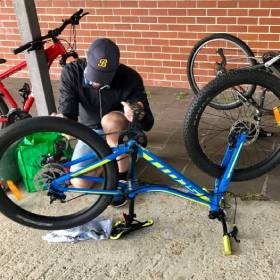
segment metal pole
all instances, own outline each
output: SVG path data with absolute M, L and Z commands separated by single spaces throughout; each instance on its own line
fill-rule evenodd
M 50 79 L 48 67 L 45 55 L 43 50 L 36 50 L 26 54 L 26 59 L 29 71 L 29 75 L 32 86 L 32 91 L 35 97 L 35 102 L 37 110 L 38 115 L 48 115 L 51 113 L 56 111 L 55 103 Z M 33 40 L 41 35 L 37 14 L 35 5 L 34 0 L 13 0 L 18 26 L 19 27 L 22 39 L 22 44 Z

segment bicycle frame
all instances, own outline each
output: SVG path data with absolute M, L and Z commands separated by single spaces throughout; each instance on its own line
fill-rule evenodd
M 186 199 L 197 202 L 209 207 L 211 212 L 217 212 L 220 208 L 220 202 L 224 194 L 228 189 L 233 171 L 238 159 L 241 150 L 246 138 L 246 134 L 243 133 L 238 136 L 234 147 L 228 146 L 223 159 L 222 165 L 225 169 L 225 171 L 221 178 L 216 179 L 214 187 L 213 194 L 204 188 L 197 185 L 158 157 L 132 140 L 113 149 L 113 153 L 102 159 L 88 165 L 87 166 L 76 171 L 62 176 L 52 181 L 51 186 L 51 190 L 60 192 L 73 192 L 89 194 L 118 196 L 123 195 L 127 195 L 129 199 L 134 199 L 139 193 L 154 192 L 162 192 Z M 73 178 L 81 178 L 97 182 L 102 182 L 102 178 L 87 176 L 82 175 L 115 159 L 120 155 L 130 153 L 132 149 L 136 149 L 137 156 L 143 158 L 155 167 L 161 172 L 168 176 L 174 181 L 182 186 L 187 191 L 181 191 L 167 185 L 153 184 L 144 184 L 138 185 L 135 169 L 136 162 L 132 161 L 131 171 L 131 176 L 128 180 L 128 183 L 119 183 L 117 190 L 107 190 L 87 188 L 63 187 L 62 185 L 64 182 Z M 94 156 L 91 153 L 76 160 L 68 162 L 63 166 L 68 167 L 79 162 L 85 161 Z
M 21 70 L 25 68 L 27 65 L 26 61 L 22 61 L 16 65 L 1 74 L 0 75 L 0 91 L 9 104 L 11 109 L 19 108 L 18 104 L 16 102 L 9 92 L 8 90 L 2 82 L 2 80 L 3 80 Z M 60 41 L 56 41 L 58 42 L 55 42 L 50 46 L 44 50 L 46 57 L 48 65 L 49 68 L 53 62 L 59 55 L 63 55 L 67 53 L 67 51 L 63 45 Z M 23 109 L 24 112 L 27 113 L 29 112 L 34 102 L 34 95 L 31 93 L 24 104 Z M 0 116 L 0 122 L 7 122 L 8 118 L 5 116 Z

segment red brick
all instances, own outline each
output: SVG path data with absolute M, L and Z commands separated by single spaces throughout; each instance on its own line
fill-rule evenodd
M 208 9 L 206 10 L 207 16 L 216 16 L 214 17 L 226 16 L 228 14 L 228 10 L 226 9 Z
M 279 41 L 279 34 L 258 34 L 259 41 Z
M 207 25 L 206 28 L 206 30 L 203 31 L 206 31 L 207 30 L 207 32 L 227 32 L 227 26 L 225 25 Z
M 134 39 L 133 40 L 133 44 L 138 45 L 151 45 L 152 39 L 144 38 L 136 38 Z
M 262 33 L 266 32 L 269 32 L 269 26 L 264 26 L 258 25 L 256 26 L 248 26 L 248 32 L 252 32 L 257 33 L 264 32 Z M 245 31 L 246 33 L 246 30 Z
M 179 53 L 180 50 L 179 47 L 165 46 L 163 47 L 161 47 L 163 53 Z
M 159 35 L 160 38 L 177 38 L 177 32 L 161 32 Z
M 276 8 L 280 8 L 280 2 L 278 0 L 274 1 L 276 0 L 265 1 L 267 0 L 261 0 L 260 3 L 260 8 L 271 8 L 275 9 Z
M 153 54 L 153 59 L 160 59 L 169 60 L 171 59 L 171 55 L 166 53 L 153 53 L 152 56 Z M 166 69 L 162 69 L 159 71 L 157 72 L 163 71 L 164 74 L 165 70 Z
M 124 16 L 128 16 L 131 15 L 131 10 L 129 9 L 114 9 L 113 12 L 114 15 Z
M 254 52 L 255 54 L 255 50 L 253 49 L 268 48 L 268 42 L 263 42 L 253 41 L 255 42 L 251 42 L 249 43 L 250 47 Z
M 181 17 L 177 18 L 177 23 L 182 24 L 194 24 L 196 22 L 196 18 L 194 17 L 186 16 L 188 17 Z
M 270 42 L 266 43 L 268 44 L 268 46 L 264 48 L 268 49 L 267 48 L 270 50 L 279 50 L 280 48 L 280 42 Z
M 168 24 L 168 30 L 171 31 L 185 31 L 187 30 L 187 26 L 185 25 L 178 25 L 180 24 L 174 25 L 170 24 L 169 26 Z
M 139 0 L 139 7 L 146 8 L 154 8 L 158 7 L 158 1 L 143 1 Z
M 251 34 L 245 33 L 247 34 L 243 34 L 239 36 L 240 38 L 241 39 L 245 41 L 258 41 L 258 34 Z
M 166 24 L 158 24 L 154 25 L 156 24 L 151 24 L 150 26 L 150 30 L 153 30 L 164 31 L 168 30 L 168 25 Z
M 129 1 L 123 0 L 125 1 L 120 1 L 121 3 L 121 7 L 128 8 L 137 8 L 140 1 Z
M 168 9 L 167 12 L 169 16 L 186 16 L 187 14 L 186 9 Z
M 235 25 L 237 20 L 237 18 L 235 17 L 218 17 L 217 20 L 217 24 L 231 24 Z
M 197 7 L 197 0 L 189 0 L 187 1 L 177 1 L 177 7 L 180 8 L 193 8 Z
M 176 23 L 176 19 L 178 18 L 174 17 L 159 17 L 158 19 L 158 23 L 169 23 L 167 24 L 172 23 Z
M 241 25 L 257 25 L 258 23 L 258 18 L 238 18 L 237 23 Z
M 259 6 L 259 1 L 257 0 L 248 0 L 244 1 L 237 1 L 239 2 L 238 5 L 239 3 L 239 8 L 251 8 L 249 9 L 255 8 L 259 8 L 260 4 Z
M 211 1 L 207 0 L 209 1 L 197 1 L 197 7 L 200 8 L 213 8 L 217 7 L 217 2 L 219 1 Z
M 104 17 L 103 15 L 104 21 L 105 22 L 121 22 L 121 18 L 124 18 L 120 16 L 111 16 L 105 15 Z M 124 21 L 122 20 L 122 22 L 126 22 Z
M 248 16 L 248 9 L 228 9 L 228 16 Z
M 149 15 L 154 16 L 156 15 L 161 16 L 167 16 L 168 14 L 168 13 L 167 9 L 149 9 L 148 12 L 149 10 Z
M 131 27 L 132 30 L 149 30 L 149 25 L 145 24 L 132 24 Z
M 162 1 L 158 1 L 158 8 L 174 8 L 176 4 L 176 2 L 174 6 L 174 1 L 166 1 L 160 0 Z
M 218 2 L 217 0 L 218 6 L 218 8 L 236 8 L 238 7 L 238 3 L 241 1 L 232 0 L 224 1 L 219 0 Z
M 271 14 L 272 18 L 273 16 L 278 17 L 280 14 L 280 9 L 271 9 Z
M 200 24 L 215 24 L 216 22 L 216 18 L 214 17 L 197 17 L 197 23 Z
M 151 32 L 146 31 L 142 31 L 144 32 L 141 32 L 142 37 L 151 38 L 158 38 L 160 33 L 159 32 L 155 32 L 149 31 Z
M 150 44 L 154 46 L 155 45 L 159 45 L 164 46 L 168 45 L 168 40 L 164 39 L 153 39 L 155 38 L 152 39 Z
M 206 32 L 204 31 L 206 31 L 206 25 L 189 25 L 188 27 L 188 31 Z
M 134 23 L 138 23 L 139 21 L 139 17 L 131 16 L 123 16 L 122 18 L 121 16 L 121 21 L 124 22 Z
M 268 9 L 253 9 L 251 10 L 250 8 L 249 12 L 249 16 L 255 16 L 262 17 L 266 16 L 266 17 L 270 15 L 270 10 Z M 279 13 L 278 14 L 279 16 Z
M 280 20 L 279 16 L 278 18 L 276 17 L 272 18 L 274 17 L 270 17 L 266 18 L 260 18 L 259 20 L 259 24 L 262 25 L 280 25 Z
M 155 17 L 147 17 L 141 16 L 140 18 L 139 16 L 140 23 L 157 23 L 157 18 Z
M 269 30 L 271 31 L 269 32 L 276 33 L 280 33 L 280 26 L 270 26 Z
M 235 33 L 240 32 L 247 32 L 247 31 L 250 26 L 247 27 L 246 25 L 228 25 L 227 27 L 227 31 L 230 33 L 237 32 Z
M 204 9 L 188 9 L 187 11 L 187 15 L 190 16 L 206 16 L 206 11 L 208 10 Z

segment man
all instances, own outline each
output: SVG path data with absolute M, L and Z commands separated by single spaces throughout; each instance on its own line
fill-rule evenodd
M 119 63 L 120 52 L 118 47 L 112 40 L 105 38 L 99 38 L 91 44 L 87 54 L 87 59 L 80 59 L 65 66 L 61 75 L 61 80 L 59 104 L 59 110 L 62 115 L 66 117 L 77 121 L 79 116 L 79 121 L 93 129 L 98 133 L 110 133 L 106 136 L 106 140 L 109 146 L 116 146 L 118 143 L 119 134 L 114 133 L 110 134 L 112 132 L 126 130 L 133 117 L 133 111 L 129 105 L 135 103 L 143 107 L 145 114 L 140 122 L 142 129 L 148 131 L 153 127 L 154 119 L 147 98 L 141 76 L 134 69 Z M 125 155 L 118 159 L 119 180 L 125 180 L 127 174 L 129 161 Z M 82 143 L 78 143 L 74 151 L 73 158 L 78 157 L 87 152 L 87 146 Z M 77 187 L 88 187 L 90 182 L 80 179 L 74 179 L 70 182 Z M 117 207 L 125 203 L 125 198 L 113 198 L 112 205 Z M 81 168 L 81 166 L 73 166 L 73 168 Z

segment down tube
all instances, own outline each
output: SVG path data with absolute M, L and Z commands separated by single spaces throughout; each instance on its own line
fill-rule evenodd
M 141 156 L 151 164 L 160 170 L 160 171 L 168 176 L 174 181 L 178 183 L 187 189 L 194 194 L 199 196 L 203 199 L 207 201 L 210 201 L 211 195 L 207 190 L 202 188 L 194 183 L 189 179 L 184 176 L 172 167 L 166 163 L 158 157 L 149 151 L 139 146 L 138 154 Z

